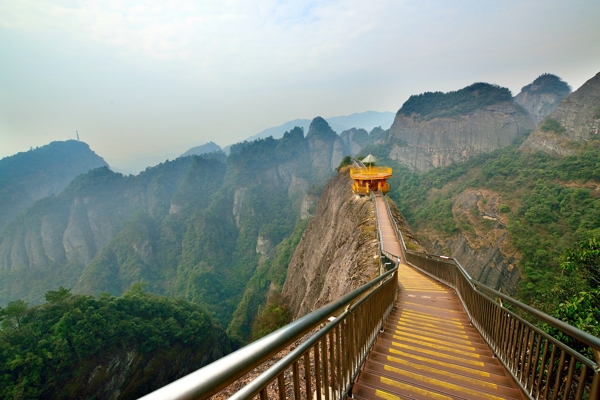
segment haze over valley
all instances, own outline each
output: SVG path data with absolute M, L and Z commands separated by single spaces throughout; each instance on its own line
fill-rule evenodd
M 349 166 L 370 154 L 393 170 L 387 202 L 409 250 L 456 258 L 472 278 L 591 334 L 600 335 L 600 67 L 599 2 L 505 2 L 501 4 L 384 1 L 376 4 L 338 0 L 326 3 L 283 2 L 178 2 L 171 4 L 109 1 L 100 5 L 71 2 L 0 2 L 0 37 L 5 55 L 0 62 L 0 311 L 0 398 L 138 398 L 202 367 L 371 281 L 381 271 L 376 215 L 372 198 L 353 194 Z

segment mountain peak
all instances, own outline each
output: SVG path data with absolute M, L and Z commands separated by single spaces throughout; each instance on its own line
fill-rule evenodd
M 327 121 L 321 117 L 317 115 L 313 120 L 310 125 L 308 133 L 306 137 L 309 139 L 313 137 L 330 138 L 334 138 L 338 136 L 331 128 Z
M 577 147 L 572 145 L 586 143 L 591 139 L 600 138 L 600 72 L 586 82 L 578 89 L 560 102 L 551 113 L 544 118 L 534 131 L 522 145 L 520 149 L 531 150 L 540 150 L 552 154 L 565 156 L 576 152 Z
M 571 87 L 558 76 L 548 73 L 544 73 L 537 78 L 530 84 L 523 87 L 518 95 L 514 99 L 515 103 L 524 108 L 531 116 L 536 124 L 540 122 L 553 111 L 554 111 L 561 101 L 571 93 Z

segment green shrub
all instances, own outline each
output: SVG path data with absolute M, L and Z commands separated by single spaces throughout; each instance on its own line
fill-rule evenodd
M 272 295 L 263 311 L 258 314 L 253 324 L 252 333 L 253 340 L 256 340 L 282 327 L 287 324 L 288 316 L 288 311 L 281 295 L 277 293 Z
M 352 158 L 349 156 L 345 156 L 342 160 L 339 165 L 336 169 L 339 172 L 342 167 L 350 165 L 352 164 Z
M 560 124 L 557 120 L 549 117 L 546 117 L 542 122 L 540 126 L 540 130 L 547 132 L 553 132 L 557 134 L 562 134 L 566 132 L 566 128 Z
M 509 213 L 511 211 L 510 208 L 506 205 L 500 205 L 499 210 L 502 213 Z

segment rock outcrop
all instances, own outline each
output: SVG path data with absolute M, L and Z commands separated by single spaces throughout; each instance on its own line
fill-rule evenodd
M 518 137 L 533 129 L 535 125 L 527 113 L 513 104 L 508 90 L 487 84 L 475 84 L 456 92 L 444 93 L 428 93 L 410 98 L 399 111 L 389 131 L 388 145 L 390 145 L 389 158 L 418 172 L 424 172 L 437 167 L 445 167 L 454 162 L 463 162 L 473 155 L 486 152 L 510 145 Z
M 351 190 L 352 183 L 347 169 L 343 169 L 326 187 L 319 200 L 315 217 L 309 224 L 290 262 L 282 293 L 288 305 L 291 316 L 295 319 L 312 311 L 345 294 L 351 290 L 371 280 L 378 274 L 379 268 L 378 249 L 374 205 L 369 197 L 362 197 L 354 195 Z
M 331 167 L 334 163 L 333 159 L 338 157 L 341 162 L 343 148 L 338 136 L 330 127 L 324 119 L 320 117 L 316 117 L 312 122 L 306 137 L 307 142 L 311 159 L 311 168 L 315 175 L 321 178 L 326 177 L 335 167 Z M 338 162 L 336 166 L 340 163 Z
M 536 125 L 552 112 L 559 105 L 561 101 L 571 93 L 571 89 L 569 85 L 556 76 L 551 74 L 543 74 L 534 80 L 531 84 L 524 86 L 519 94 L 515 97 L 514 101 L 528 112 L 534 121 Z
M 483 189 L 466 189 L 453 199 L 452 213 L 457 225 L 463 227 L 460 233 L 450 239 L 444 239 L 438 238 L 437 232 L 421 232 L 420 238 L 430 238 L 422 241 L 429 253 L 449 255 L 456 258 L 471 276 L 478 281 L 505 293 L 514 294 L 521 276 L 521 272 L 517 266 L 521 256 L 513 246 L 507 227 L 509 214 L 500 212 L 502 198 L 495 192 Z
M 295 319 L 312 311 L 326 304 L 375 278 L 379 272 L 379 249 L 377 239 L 375 210 L 371 197 L 354 195 L 351 190 L 352 183 L 347 168 L 343 168 L 338 174 L 326 187 L 319 200 L 315 217 L 309 224 L 290 262 L 282 293 L 288 306 L 291 317 Z M 409 248 L 417 250 L 421 249 L 408 228 L 404 219 L 392 203 L 391 205 L 396 219 L 410 243 Z
M 563 156 L 576 153 L 580 145 L 591 140 L 598 140 L 600 132 L 600 72 L 561 102 L 561 103 L 550 115 L 540 123 L 536 129 L 521 146 L 521 150 L 540 150 L 552 154 Z

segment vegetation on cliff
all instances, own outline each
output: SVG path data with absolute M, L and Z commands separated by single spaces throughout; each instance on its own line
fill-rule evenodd
M 473 228 L 462 220 L 461 215 L 453 212 L 454 199 L 468 188 L 485 189 L 500 195 L 504 202 L 497 206 L 496 213 L 508 215 L 507 229 L 520 260 L 519 267 L 523 275 L 517 296 L 524 301 L 540 309 L 584 328 L 591 326 L 588 322 L 578 322 L 582 315 L 594 315 L 600 308 L 597 303 L 600 299 L 593 280 L 589 279 L 594 273 L 586 273 L 587 278 L 581 278 L 582 269 L 577 267 L 578 272 L 568 272 L 561 260 L 573 260 L 576 253 L 590 254 L 589 250 L 578 250 L 595 247 L 578 243 L 596 243 L 600 236 L 600 196 L 595 188 L 600 182 L 600 153 L 591 147 L 575 155 L 561 158 L 542 153 L 521 153 L 517 145 L 474 157 L 464 164 L 454 164 L 444 169 L 439 168 L 423 174 L 416 174 L 401 166 L 394 165 L 393 160 L 384 160 L 395 168 L 390 195 L 417 232 L 435 232 L 440 238 L 452 238 L 459 232 L 466 232 Z M 495 217 L 484 219 L 478 210 L 469 210 L 476 214 L 488 231 L 498 228 L 500 223 Z
M 119 398 L 136 398 L 173 380 L 179 375 L 190 372 L 231 351 L 226 334 L 220 329 L 202 306 L 179 299 L 170 299 L 145 293 L 141 284 L 136 284 L 120 298 L 103 293 L 99 297 L 72 295 L 69 290 L 63 288 L 45 293 L 46 303 L 30 308 L 23 300 L 13 301 L 0 311 L 2 326 L 0 333 L 0 397 L 14 399 L 37 398 L 74 398 L 107 397 L 111 390 L 113 395 L 120 393 Z M 105 365 L 123 363 L 128 353 L 135 355 L 127 367 L 112 366 L 122 370 L 121 383 L 109 388 L 114 372 Z M 177 351 L 194 349 L 188 354 L 195 362 L 191 369 L 177 363 Z M 163 352 L 171 362 L 169 367 L 154 361 Z
M 538 93 L 546 93 L 553 94 L 557 95 L 561 97 L 565 97 L 571 93 L 571 87 L 559 77 L 555 75 L 548 73 L 544 73 L 535 79 L 532 83 L 525 86 L 520 90 L 524 92 L 534 91 Z
M 426 92 L 422 94 L 410 96 L 398 112 L 404 115 L 409 116 L 417 114 L 419 119 L 430 120 L 435 118 L 454 117 L 466 114 L 480 108 L 494 104 L 512 100 L 512 95 L 509 89 L 486 83 L 476 83 L 459 90 L 446 93 L 440 92 Z
M 123 176 L 104 167 L 77 177 L 62 193 L 39 201 L 15 219 L 0 235 L 0 306 L 19 298 L 34 304 L 43 303 L 43 293 L 61 286 L 73 288 L 74 293 L 97 295 L 103 292 L 119 297 L 136 282 L 143 281 L 153 293 L 180 298 L 203 305 L 223 328 L 231 324 L 232 336 L 250 339 L 254 317 L 264 303 L 271 287 L 282 288 L 287 263 L 306 224 L 298 222 L 304 197 L 323 185 L 321 165 L 311 166 L 309 143 L 300 127 L 287 132 L 278 140 L 268 138 L 234 146 L 225 163 L 205 155 L 184 157 L 148 168 L 137 176 Z M 327 130 L 326 122 L 315 122 L 323 130 Z
M 41 198 L 58 193 L 76 176 L 92 169 L 107 165 L 105 161 L 93 152 L 86 143 L 73 140 L 61 142 L 53 142 L 47 145 L 0 159 L 0 205 L 0 229 L 35 201 Z

